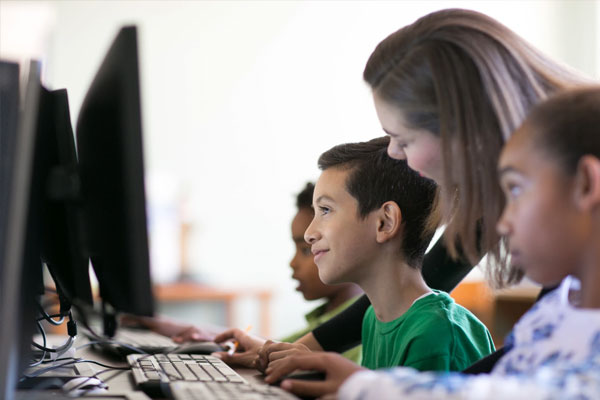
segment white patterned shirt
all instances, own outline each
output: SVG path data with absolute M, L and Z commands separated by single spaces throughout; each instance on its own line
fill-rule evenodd
M 550 399 L 600 399 L 600 310 L 575 308 L 568 299 L 579 290 L 579 283 L 575 278 L 567 277 L 556 290 L 548 294 L 533 306 L 515 325 L 505 344 L 509 350 L 498 362 L 490 374 L 468 375 L 457 373 L 421 373 L 409 368 L 400 367 L 382 371 L 367 371 L 354 374 L 343 384 L 338 393 L 339 399 L 429 399 L 523 399 L 527 400 Z

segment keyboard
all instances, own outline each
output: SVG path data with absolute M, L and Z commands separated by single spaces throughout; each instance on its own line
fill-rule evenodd
M 158 354 L 152 355 L 132 354 L 127 356 L 127 360 L 132 369 L 134 380 L 137 386 L 152 397 L 164 395 L 170 382 L 182 381 L 212 383 L 231 385 L 248 385 L 247 381 L 220 359 L 212 356 L 193 354 Z
M 124 356 L 135 353 L 140 353 L 133 348 L 149 354 L 166 353 L 174 350 L 180 345 L 167 337 L 149 330 L 120 327 L 113 338 L 109 339 L 107 338 L 99 339 L 87 331 L 83 331 L 89 339 L 95 341 L 101 341 L 97 344 L 101 349 L 120 356 Z M 106 339 L 106 343 L 100 342 Z
M 204 383 L 179 381 L 170 384 L 170 390 L 172 398 L 176 400 L 222 400 L 226 399 L 247 400 L 255 400 L 270 399 L 295 400 L 300 398 L 276 386 L 248 384 L 220 384 L 216 382 L 208 382 Z

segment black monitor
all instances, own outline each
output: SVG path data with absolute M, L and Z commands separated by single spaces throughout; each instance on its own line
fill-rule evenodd
M 90 86 L 80 110 L 76 128 L 76 135 L 82 190 L 85 247 L 98 280 L 100 296 L 103 302 L 105 314 L 104 328 L 106 336 L 112 336 L 116 328 L 114 314 L 119 311 L 151 317 L 154 310 L 150 276 L 142 144 L 140 93 L 138 70 L 137 35 L 135 27 L 123 27 L 115 38 Z
M 65 89 L 50 91 L 41 86 L 40 91 L 35 143 L 31 203 L 30 207 L 38 213 L 35 219 L 41 246 L 41 260 L 47 267 L 53 279 L 60 302 L 60 315 L 66 316 L 74 303 L 83 308 L 94 305 L 89 277 L 89 261 L 84 255 L 81 242 L 82 222 L 80 214 L 80 182 L 78 174 L 74 137 L 71 125 L 67 92 Z
M 0 273 L 0 309 L 2 317 L 0 329 L 0 396 L 5 399 L 12 399 L 18 378 L 25 366 L 29 355 L 31 339 L 34 332 L 36 311 L 35 306 L 35 299 L 43 290 L 42 274 L 39 242 L 34 239 L 34 225 L 30 203 L 34 158 L 34 152 L 40 88 L 40 63 L 32 62 L 29 69 L 28 82 L 26 88 L 24 106 L 20 113 L 17 130 L 12 122 L 8 123 L 14 130 L 2 130 L 1 134 L 3 143 L 11 144 L 5 151 L 12 155 L 8 164 L 2 166 L 7 175 L 8 195 L 6 201 L 2 203 L 3 213 L 8 218 L 1 220 L 4 241 L 0 244 L 3 248 Z M 2 84 L 0 101 L 13 103 L 18 101 L 18 95 Z M 14 107 L 6 108 L 2 105 L 2 127 L 8 121 L 15 118 Z M 15 77 L 14 68 L 3 65 L 0 69 L 0 74 L 12 81 Z
M 19 64 L 0 60 L 0 244 L 5 243 L 7 232 L 8 210 L 8 203 L 9 199 L 12 169 L 15 154 L 17 135 L 17 126 L 19 107 Z M 0 245 L 0 260 L 4 260 L 4 246 Z M 0 263 L 0 274 L 2 267 L 2 263 Z

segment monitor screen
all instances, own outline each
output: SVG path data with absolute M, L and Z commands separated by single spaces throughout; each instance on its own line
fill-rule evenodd
M 138 68 L 137 35 L 135 27 L 123 27 L 110 47 L 90 86 L 80 110 L 76 128 L 76 137 L 82 188 L 85 246 L 99 283 L 99 293 L 104 305 L 105 315 L 118 311 L 147 316 L 152 315 L 154 309 L 150 278 L 143 161 L 140 95 Z M 105 318 L 105 334 L 110 336 L 115 333 L 114 318 Z

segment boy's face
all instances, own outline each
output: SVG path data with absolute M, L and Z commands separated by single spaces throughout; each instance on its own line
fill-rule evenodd
M 553 285 L 558 283 L 569 274 L 576 274 L 576 266 L 585 238 L 585 228 L 589 223 L 586 218 L 575 206 L 573 192 L 573 180 L 560 170 L 558 162 L 537 146 L 529 127 L 525 126 L 517 131 L 507 143 L 499 159 L 500 183 L 506 199 L 506 204 L 502 215 L 497 225 L 498 232 L 508 238 L 512 264 L 522 269 L 529 278 L 543 285 Z
M 337 291 L 341 288 L 339 285 L 326 285 L 320 280 L 318 269 L 314 262 L 314 257 L 311 251 L 311 247 L 304 239 L 304 233 L 310 224 L 314 216 L 314 212 L 309 208 L 301 208 L 293 219 L 291 227 L 292 237 L 296 247 L 296 251 L 294 256 L 290 263 L 293 273 L 292 278 L 298 281 L 299 285 L 296 289 L 301 292 L 306 300 L 313 300 L 333 297 Z
M 365 219 L 361 218 L 358 213 L 358 201 L 347 192 L 345 183 L 349 170 L 337 168 L 329 168 L 322 173 L 316 184 L 313 199 L 313 205 L 315 212 L 314 218 L 304 235 L 305 240 L 310 243 L 315 262 L 319 269 L 319 275 L 322 281 L 328 284 L 346 282 L 360 283 L 362 276 L 367 273 L 364 267 L 370 263 L 366 262 L 373 259 L 372 255 L 376 247 L 376 224 L 374 220 L 374 213 L 370 213 Z

